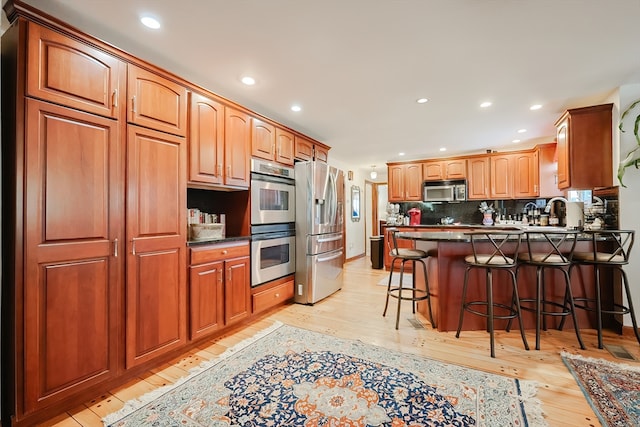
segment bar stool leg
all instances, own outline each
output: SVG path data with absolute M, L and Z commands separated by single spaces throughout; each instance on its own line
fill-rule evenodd
M 559 269 L 562 271 L 565 278 L 566 291 L 569 295 L 569 301 L 572 318 L 573 319 L 575 332 L 581 349 L 586 349 L 582 340 L 577 319 L 576 311 L 572 292 L 571 288 L 571 284 L 569 274 L 567 270 L 563 268 Z M 599 295 L 599 283 L 597 283 L 596 286 L 597 287 L 598 301 L 600 300 Z
M 412 281 L 412 298 L 413 298 L 411 302 L 412 306 L 412 313 L 415 314 L 416 310 L 416 300 L 415 302 L 416 294 L 416 260 L 413 260 L 412 263 L 413 268 Z
M 426 293 L 427 297 L 426 299 L 428 307 L 429 315 L 429 319 L 434 330 L 437 326 L 434 320 L 433 315 L 432 309 L 431 296 L 429 284 L 426 265 L 424 261 L 418 261 L 422 264 L 425 281 Z M 414 266 L 414 289 L 415 287 L 415 273 L 416 271 Z
M 638 342 L 640 345 L 640 331 L 639 333 L 637 322 L 633 305 L 627 276 L 623 268 L 618 268 L 622 276 L 628 303 L 629 305 L 629 313 L 630 313 L 635 335 Z
M 395 262 L 398 258 L 393 257 L 391 264 L 387 289 L 387 294 L 385 303 L 385 307 L 383 313 L 383 317 L 386 316 L 389 300 L 389 292 L 391 288 L 391 284 L 392 280 L 393 270 Z
M 466 309 L 465 305 L 466 297 L 468 282 L 468 278 L 469 272 L 471 267 L 467 267 L 465 271 L 465 276 L 463 286 L 462 296 L 461 303 L 462 301 L 460 312 L 458 328 L 456 334 L 456 338 L 459 338 L 463 322 L 464 313 Z
M 401 263 L 401 268 L 399 284 L 398 295 L 397 311 L 396 318 L 396 327 L 395 325 L 396 330 L 399 329 L 399 322 L 401 306 L 402 299 L 403 283 L 405 264 L 407 260 L 403 259 Z
M 515 304 L 516 313 L 519 325 L 521 335 L 525 349 L 529 351 L 529 346 L 527 341 L 523 323 L 521 316 L 521 309 L 519 301 L 519 297 L 517 287 L 516 273 L 512 270 L 507 270 L 511 276 L 513 288 L 513 293 L 512 304 Z M 506 330 L 509 331 L 512 319 L 509 319 L 509 329 Z
M 536 331 L 536 340 L 535 349 L 540 351 L 540 337 L 541 319 L 542 315 L 541 311 L 542 299 L 543 297 L 541 279 L 542 269 L 539 265 L 536 269 Z
M 491 357 L 495 358 L 494 330 L 494 316 L 493 295 L 492 288 L 493 290 L 492 279 L 492 271 L 489 267 L 486 270 L 486 288 L 488 305 L 487 306 L 488 315 L 487 324 L 490 336 L 490 349 Z

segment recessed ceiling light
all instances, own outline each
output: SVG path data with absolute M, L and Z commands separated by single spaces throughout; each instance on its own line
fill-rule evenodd
M 518 143 L 522 141 L 519 139 L 515 139 L 511 142 L 516 143 Z
M 428 102 L 428 99 L 426 98 L 418 98 L 416 102 L 420 104 L 423 104 Z
M 438 150 L 441 152 L 443 152 L 447 150 L 445 147 L 442 147 Z
M 525 129 L 520 129 L 516 132 L 520 133 L 524 133 L 528 131 Z
M 398 154 L 399 156 L 403 156 L 406 154 L 403 152 L 399 152 Z
M 301 111 L 302 108 L 298 105 L 292 105 L 291 108 L 292 111 L 297 112 Z
M 480 105 L 481 108 L 486 108 L 492 105 L 492 102 L 486 101 L 484 103 L 483 101 Z
M 244 76 L 246 77 L 242 77 L 241 81 L 246 85 L 250 86 L 255 84 L 255 79 L 249 76 Z
M 530 107 L 530 110 L 537 110 L 542 108 L 542 105 L 540 104 L 535 104 Z
M 160 22 L 156 19 L 150 16 L 142 16 L 140 19 L 141 23 L 147 27 L 153 29 L 159 29 L 161 25 L 160 26 Z

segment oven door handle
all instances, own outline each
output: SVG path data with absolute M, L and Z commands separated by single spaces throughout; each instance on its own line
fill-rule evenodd
M 262 234 L 254 234 L 251 236 L 251 240 L 254 241 L 261 241 L 287 237 L 294 237 L 296 233 L 292 232 L 284 231 L 286 232 L 270 232 Z
M 343 251 L 339 251 L 337 254 L 327 257 L 320 258 L 320 257 L 317 258 L 317 262 L 324 262 L 332 260 L 343 256 Z
M 338 236 L 336 236 L 328 238 L 319 238 L 317 241 L 317 243 L 322 243 L 335 241 L 343 239 L 341 235 Z

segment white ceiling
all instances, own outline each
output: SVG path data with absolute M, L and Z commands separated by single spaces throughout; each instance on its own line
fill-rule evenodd
M 555 121 L 565 109 L 602 103 L 620 86 L 640 82 L 640 0 L 319 0 L 189 0 L 27 0 L 26 2 L 116 46 L 331 146 L 330 156 L 366 170 L 375 164 L 382 173 L 386 161 L 458 155 L 493 149 L 515 149 L 553 140 Z M 160 30 L 147 30 L 138 21 L 142 13 L 154 14 L 163 23 Z M 242 85 L 239 77 L 249 74 L 258 81 L 252 88 Z M 304 109 L 296 114 L 289 107 L 296 102 Z M 488 99 L 494 105 L 484 110 L 478 105 Z M 528 106 L 538 103 L 544 105 L 539 111 L 530 111 Z M 430 99 L 425 105 L 415 103 L 420 96 Z M 519 145 L 510 142 L 516 138 L 523 140 Z

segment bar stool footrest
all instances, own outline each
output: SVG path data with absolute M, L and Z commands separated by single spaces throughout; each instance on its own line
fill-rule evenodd
M 596 312 L 598 310 L 594 307 L 590 307 L 589 305 L 578 304 L 581 303 L 591 304 L 596 304 L 596 299 L 592 298 L 574 298 L 574 303 L 575 307 L 588 311 L 592 312 Z M 614 302 L 614 309 L 601 309 L 600 312 L 604 314 L 617 315 L 625 315 L 631 313 L 630 309 L 626 306 Z
M 493 304 L 494 309 L 496 308 L 505 310 L 510 314 L 496 314 L 494 311 L 493 317 L 494 319 L 503 320 L 507 320 L 517 318 L 517 312 L 515 308 L 503 304 L 497 303 Z M 488 307 L 488 302 L 484 301 L 472 301 L 464 304 L 463 309 L 471 313 L 482 317 L 489 318 L 489 314 L 486 312 L 482 312 L 469 307 L 474 305 Z
M 401 288 L 399 287 L 392 287 L 386 292 L 390 297 L 403 300 L 416 301 L 422 301 L 428 299 L 430 296 L 428 292 L 424 289 L 410 288 L 402 287 L 402 296 L 398 295 Z M 421 295 L 412 296 L 415 293 L 420 293 Z

